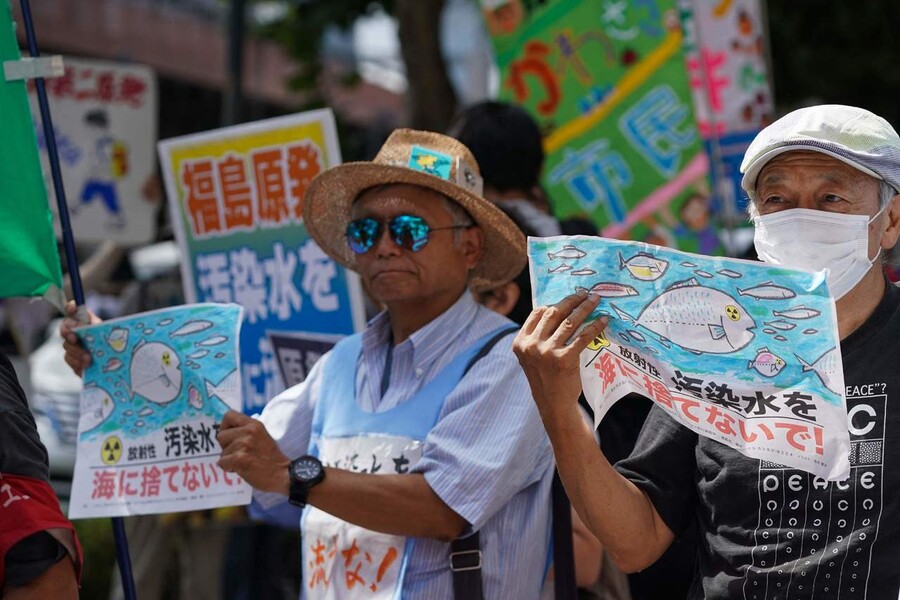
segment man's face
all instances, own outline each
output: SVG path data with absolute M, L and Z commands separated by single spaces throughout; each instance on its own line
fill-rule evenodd
M 757 180 L 755 205 L 760 215 L 772 214 L 787 209 L 800 208 L 874 217 L 879 209 L 879 185 L 876 179 L 863 173 L 841 161 L 821 153 L 806 151 L 794 151 L 781 154 L 773 159 L 762 169 Z M 886 210 L 869 225 L 869 257 L 873 258 L 879 246 L 887 242 L 886 228 L 890 229 L 890 210 Z M 891 235 L 890 246 L 896 241 L 896 235 Z
M 456 225 L 440 194 L 422 187 L 404 184 L 396 184 L 373 189 L 363 193 L 354 204 L 351 213 L 351 219 L 371 217 L 381 223 L 383 232 L 370 250 L 357 256 L 357 268 L 365 286 L 375 300 L 390 307 L 394 304 L 412 302 L 424 309 L 439 304 L 448 306 L 466 289 L 469 271 L 477 265 L 481 249 L 481 233 L 477 227 L 431 231 L 424 247 L 416 252 L 396 245 L 386 227 L 390 220 L 400 215 L 413 215 L 423 218 L 432 229 Z M 455 233 L 459 241 L 454 241 Z

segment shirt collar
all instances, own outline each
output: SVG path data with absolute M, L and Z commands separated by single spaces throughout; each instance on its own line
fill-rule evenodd
M 415 363 L 417 367 L 430 363 L 438 354 L 442 352 L 465 331 L 466 327 L 474 318 L 479 308 L 470 291 L 466 289 L 455 303 L 442 314 L 412 334 L 401 345 L 409 345 L 413 353 Z M 383 311 L 370 320 L 363 334 L 364 348 L 379 345 L 387 346 L 390 342 L 390 317 L 388 311 Z

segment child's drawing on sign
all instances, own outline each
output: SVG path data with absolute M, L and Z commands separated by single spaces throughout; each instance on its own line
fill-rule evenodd
M 590 293 L 601 297 L 595 315 L 609 317 L 608 327 L 582 353 L 582 385 L 599 419 L 622 396 L 635 392 L 652 399 L 684 426 L 752 456 L 801 468 L 830 479 L 844 477 L 849 467 L 843 377 L 833 302 L 824 283 L 824 274 L 796 271 L 762 263 L 690 254 L 648 244 L 579 236 L 562 236 L 554 238 L 529 238 L 529 251 L 535 306 L 554 304 L 574 292 Z M 815 426 L 795 423 L 796 419 L 814 421 Z
M 232 505 L 249 502 L 249 487 L 238 477 L 222 471 L 216 464 L 221 450 L 216 437 L 220 420 L 227 410 L 241 410 L 241 399 L 237 339 L 242 311 L 237 305 L 197 304 L 144 313 L 79 329 L 79 335 L 94 360 L 85 372 L 71 513 L 74 517 L 113 516 L 154 513 Z

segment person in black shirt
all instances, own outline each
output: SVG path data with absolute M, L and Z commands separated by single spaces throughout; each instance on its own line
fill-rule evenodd
M 884 119 L 860 108 L 826 105 L 793 111 L 761 132 L 748 149 L 741 169 L 756 233 L 755 246 L 765 262 L 819 271 L 827 268 L 826 281 L 836 304 L 851 446 L 849 479 L 832 482 L 778 464 L 753 459 L 708 438 L 696 435 L 667 416 L 659 407 L 652 408 L 632 455 L 613 468 L 589 435 L 583 435 L 577 401 L 580 388 L 579 352 L 605 328 L 606 319 L 596 320 L 574 335 L 599 302 L 598 297 L 576 293 L 554 306 L 533 310 L 514 345 L 553 445 L 560 473 L 576 509 L 619 566 L 633 573 L 652 563 L 692 522 L 698 528 L 697 567 L 689 597 L 693 599 L 771 599 L 838 598 L 854 600 L 897 600 L 900 585 L 900 290 L 886 281 L 877 258 L 897 243 L 900 227 L 900 137 Z

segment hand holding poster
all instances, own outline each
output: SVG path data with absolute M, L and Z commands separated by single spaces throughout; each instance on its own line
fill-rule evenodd
M 749 261 L 695 255 L 637 242 L 624 242 L 581 236 L 528 239 L 534 306 L 553 304 L 581 288 L 601 296 L 596 316 L 610 316 L 608 328 L 582 354 L 582 386 L 598 422 L 614 402 L 632 391 L 648 397 L 688 428 L 752 457 L 803 469 L 832 481 L 849 476 L 849 437 L 836 313 L 822 273 L 812 273 Z
M 242 479 L 219 468 L 217 464 L 221 449 L 216 438 L 219 422 L 227 410 L 241 410 L 241 394 L 237 348 L 242 309 L 235 305 L 199 304 L 148 312 L 77 330 L 93 359 L 84 376 L 76 462 L 69 518 L 148 514 L 203 509 L 250 503 L 250 487 Z

